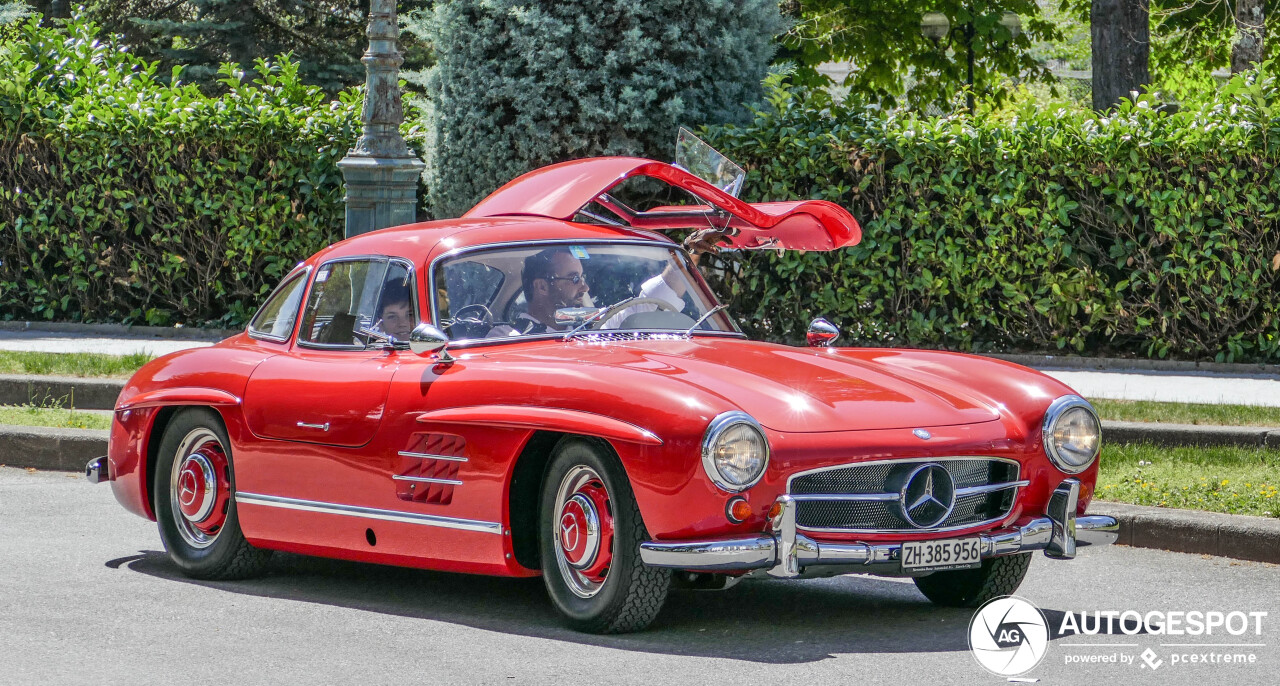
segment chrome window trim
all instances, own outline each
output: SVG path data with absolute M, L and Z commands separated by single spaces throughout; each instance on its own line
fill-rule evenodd
M 413 458 L 443 460 L 462 462 L 468 462 L 468 458 L 459 456 L 450 456 L 434 454 L 411 452 L 413 451 L 400 451 L 396 454 L 400 456 Z
M 462 485 L 464 482 L 460 480 L 426 477 L 419 477 L 399 475 L 393 475 L 392 479 L 396 481 L 401 481 L 419 483 L 444 484 L 447 485 Z
M 235 496 L 237 502 L 277 508 L 378 520 L 484 533 L 502 534 L 502 526 L 498 523 L 441 516 L 340 504 L 242 492 L 237 492 Z
M 407 266 L 407 275 L 410 281 L 411 300 L 415 301 L 415 310 L 419 309 L 417 305 L 416 271 L 412 262 L 407 258 L 385 255 L 358 255 L 334 258 L 326 261 L 316 267 L 317 273 L 325 267 L 329 265 L 345 262 L 368 261 L 385 261 L 389 264 L 394 262 Z M 363 346 L 319 343 L 302 340 L 300 333 L 301 317 L 295 324 L 295 334 L 294 339 L 298 347 L 319 350 L 342 351 L 361 351 L 378 350 L 367 345 Z M 310 287 L 305 295 L 310 296 L 310 291 L 314 284 L 309 284 Z M 306 304 L 306 297 L 301 307 L 305 312 Z
M 433 325 L 441 326 L 437 303 L 436 269 L 443 260 L 474 252 L 527 246 L 580 245 L 636 245 L 673 249 L 681 253 L 692 263 L 691 259 L 683 247 L 673 241 L 667 242 L 651 239 L 621 239 L 590 238 L 586 239 L 559 239 L 508 241 L 467 246 L 452 249 L 433 258 L 427 266 L 428 307 Z M 455 349 L 483 345 L 505 344 L 537 340 L 551 340 L 564 337 L 565 331 L 552 333 L 493 338 L 467 338 L 449 342 L 449 349 Z M 726 312 L 726 317 L 736 331 L 700 331 L 695 333 L 700 335 L 717 334 L 738 338 L 748 338 L 737 329 L 737 323 Z M 720 304 L 714 293 L 710 293 L 715 304 Z M 642 230 L 626 227 L 638 231 Z
M 288 343 L 297 329 L 301 319 L 301 315 L 306 303 L 306 296 L 310 285 L 309 280 L 312 267 L 306 266 L 300 270 L 296 267 L 288 273 L 268 296 L 246 325 L 245 331 L 251 338 L 278 343 Z M 303 279 L 303 296 L 300 300 L 297 310 L 294 314 L 295 318 L 289 335 L 282 337 L 278 337 L 268 334 L 257 332 L 251 329 L 252 322 L 257 318 L 268 303 L 286 286 L 294 279 L 299 277 Z
M 791 495 L 792 481 L 799 477 L 827 471 L 865 465 L 904 463 L 918 462 L 922 464 L 931 462 L 965 460 L 998 461 L 1013 465 L 1015 469 L 1013 481 L 996 484 L 999 488 L 994 490 L 1014 489 L 1015 506 L 1019 489 L 1030 483 L 1026 480 L 1020 480 L 1021 470 L 1021 463 L 1014 459 L 988 456 L 938 456 L 858 461 L 797 472 L 787 478 L 786 493 L 796 500 L 815 501 L 832 501 L 836 502 L 849 500 L 848 495 L 873 495 L 878 496 L 886 494 L 832 494 L 836 497 L 821 498 L 822 494 L 813 494 Z M 924 528 L 870 529 L 833 528 L 804 527 L 797 525 L 797 529 L 814 532 L 854 534 L 890 534 L 943 533 L 982 527 L 1004 521 L 1014 511 L 1011 507 L 1009 512 L 995 518 L 954 527 Z M 968 487 L 956 490 L 956 497 L 983 494 L 976 492 L 961 492 L 973 488 L 986 488 L 989 484 L 977 487 Z M 899 495 L 895 493 L 890 500 L 897 500 Z
M 1080 396 L 1072 394 L 1059 397 L 1054 400 L 1046 411 L 1042 425 L 1042 441 L 1045 454 L 1058 469 L 1066 474 L 1073 475 L 1082 473 L 1095 463 L 1101 453 L 1102 431 L 1101 423 L 1096 411 L 1090 403 Z M 1091 414 L 1098 427 L 1098 449 L 1091 458 L 1078 468 L 1065 462 L 1058 454 L 1056 445 L 1052 439 L 1052 431 L 1057 421 L 1069 410 L 1078 407 L 1082 407 Z
M 708 425 L 701 443 L 701 455 L 704 471 L 716 486 L 729 493 L 741 493 L 751 488 L 759 482 L 767 471 L 771 456 L 771 447 L 767 436 L 759 422 L 744 411 L 728 411 L 717 415 Z M 723 432 L 735 424 L 748 424 L 758 432 L 764 442 L 765 452 L 763 463 L 759 472 L 750 482 L 742 485 L 731 484 L 720 474 L 712 455 L 712 449 L 716 441 Z

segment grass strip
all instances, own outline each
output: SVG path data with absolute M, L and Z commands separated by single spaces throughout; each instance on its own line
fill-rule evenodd
M 0 351 L 0 374 L 20 374 L 89 377 L 128 377 L 154 357 L 148 354 L 138 353 L 120 356 L 94 353 L 53 353 L 26 351 Z
M 96 413 L 31 405 L 22 406 L 0 406 L 0 424 L 62 428 L 93 429 L 110 429 L 111 417 L 109 413 Z
M 1102 419 L 1122 421 L 1212 425 L 1280 427 L 1280 407 L 1262 407 L 1239 405 L 1227 405 L 1096 399 L 1091 401 Z
M 1220 447 L 1209 448 L 1191 447 L 1169 448 L 1143 444 L 1108 446 L 1104 448 L 1096 496 L 1104 500 L 1143 505 L 1273 517 L 1280 517 L 1280 450 L 1261 448 Z

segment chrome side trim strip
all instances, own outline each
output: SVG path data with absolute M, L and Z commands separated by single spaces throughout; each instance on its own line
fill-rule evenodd
M 1018 481 L 989 484 L 968 487 L 956 489 L 955 496 L 957 498 L 965 496 L 984 494 L 1011 488 L 1019 488 L 1029 485 L 1030 480 L 1022 480 Z
M 425 459 L 442 460 L 462 462 L 467 462 L 469 458 L 458 456 L 449 456 L 436 454 L 420 453 L 409 451 L 398 451 L 398 456 Z
M 364 507 L 241 492 L 235 494 L 236 502 L 278 508 L 396 522 L 494 534 L 501 534 L 502 528 L 499 523 Z
M 391 478 L 396 481 L 402 481 L 420 483 L 427 483 L 453 485 L 462 485 L 463 481 L 451 479 L 406 476 L 400 475 L 395 475 Z

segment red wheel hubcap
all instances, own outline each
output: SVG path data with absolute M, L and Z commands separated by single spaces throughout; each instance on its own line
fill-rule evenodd
M 602 483 L 594 479 L 580 485 L 566 501 L 561 510 L 558 525 L 558 535 L 560 546 L 570 567 L 591 582 L 601 582 L 607 574 L 612 558 L 613 520 L 607 493 Z
M 185 519 L 194 527 L 207 534 L 215 534 L 225 522 L 225 513 L 230 491 L 227 475 L 227 461 L 221 448 L 217 443 L 210 441 L 199 446 L 184 459 L 180 466 L 176 492 L 179 510 Z

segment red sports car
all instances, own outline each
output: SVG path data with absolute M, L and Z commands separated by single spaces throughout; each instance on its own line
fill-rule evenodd
M 1036 550 L 1053 559 L 1072 559 L 1078 545 L 1110 544 L 1118 533 L 1114 518 L 1084 515 L 1096 482 L 1101 427 L 1091 405 L 1055 379 L 1004 361 L 936 351 L 832 347 L 837 329 L 816 319 L 804 348 L 748 340 L 723 310 L 686 251 L 662 232 L 669 229 L 714 228 L 726 248 L 833 250 L 859 241 L 860 227 L 844 209 L 827 202 L 746 203 L 677 166 L 637 158 L 594 158 L 541 168 L 502 187 L 461 218 L 385 229 L 336 243 L 296 266 L 241 333 L 214 346 L 157 358 L 132 377 L 116 403 L 108 456 L 87 465 L 90 481 L 108 481 L 126 509 L 156 521 L 172 562 L 197 579 L 243 578 L 261 571 L 272 550 L 458 572 L 543 578 L 554 606 L 580 631 L 617 632 L 641 630 L 656 617 L 672 584 L 721 589 L 748 575 L 791 577 L 856 573 L 911 577 L 929 600 L 966 607 L 1016 590 Z M 692 195 L 692 204 L 642 206 L 620 194 L 622 185 L 644 178 Z

